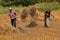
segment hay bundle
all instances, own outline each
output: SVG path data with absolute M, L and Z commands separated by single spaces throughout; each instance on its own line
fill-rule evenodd
M 25 27 L 35 27 L 37 24 L 35 22 L 31 22 L 30 24 Z

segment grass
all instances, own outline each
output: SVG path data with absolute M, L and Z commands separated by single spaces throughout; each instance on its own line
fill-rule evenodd
M 48 9 L 52 10 L 56 10 L 60 9 L 60 3 L 56 2 L 54 3 L 43 3 L 35 4 L 34 6 L 41 12 L 42 12 Z M 0 6 L 0 14 L 6 14 L 8 12 L 8 8 L 10 7 L 4 7 Z M 25 7 L 19 6 L 17 7 L 13 6 L 11 7 L 18 12 L 23 11 L 21 10 Z M 31 7 L 31 5 L 27 7 L 27 8 Z
M 9 9 L 9 7 L 4 7 L 0 6 L 0 14 L 7 14 Z M 18 7 L 12 6 L 13 9 L 18 12 L 21 11 L 22 7 L 20 6 Z
M 36 5 L 38 8 L 38 10 L 43 12 L 44 11 L 49 9 L 52 10 L 56 10 L 60 9 L 60 3 L 56 3 L 58 2 L 54 3 L 44 3 L 36 4 Z

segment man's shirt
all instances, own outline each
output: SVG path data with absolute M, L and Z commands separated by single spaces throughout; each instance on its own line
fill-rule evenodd
M 9 17 L 12 19 L 16 18 L 16 12 L 12 10 L 12 12 L 8 12 Z

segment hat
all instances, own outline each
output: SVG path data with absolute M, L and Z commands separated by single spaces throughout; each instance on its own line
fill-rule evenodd
M 13 9 L 11 7 L 8 9 Z

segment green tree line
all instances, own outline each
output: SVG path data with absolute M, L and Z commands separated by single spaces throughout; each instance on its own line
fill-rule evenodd
M 37 3 L 49 2 L 60 2 L 60 0 L 0 0 L 0 5 L 3 6 L 17 6 L 21 5 L 24 6 L 33 5 Z

